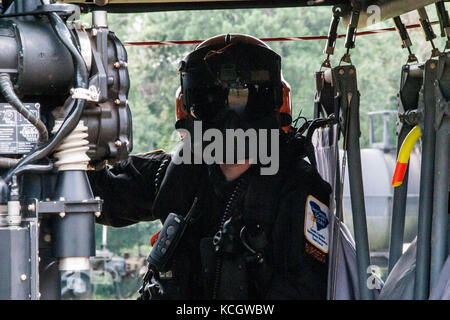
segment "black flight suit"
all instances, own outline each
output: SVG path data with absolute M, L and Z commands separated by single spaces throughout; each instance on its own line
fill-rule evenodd
M 122 227 L 142 221 L 164 220 L 170 212 L 185 215 L 191 206 L 194 198 L 199 198 L 192 220 L 173 255 L 171 264 L 172 278 L 164 280 L 163 284 L 168 294 L 162 298 L 173 299 L 326 299 L 328 254 L 326 237 L 311 241 L 304 235 L 318 232 L 316 226 L 324 232 L 328 224 L 328 217 L 322 214 L 329 205 L 331 188 L 319 175 L 316 170 L 285 142 L 281 144 L 280 169 L 276 175 L 266 176 L 260 175 L 259 167 L 255 165 L 235 181 L 227 182 L 217 165 L 173 165 L 170 154 L 160 151 L 131 156 L 124 164 L 88 174 L 95 195 L 104 199 L 103 212 L 96 222 L 116 227 Z M 212 244 L 220 229 L 222 234 L 218 246 Z M 314 219 L 311 208 L 320 213 Z

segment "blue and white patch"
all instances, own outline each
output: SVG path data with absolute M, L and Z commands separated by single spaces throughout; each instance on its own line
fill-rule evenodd
M 328 216 L 329 210 L 327 206 L 322 203 L 317 199 L 310 194 L 307 198 L 305 212 L 305 228 L 304 230 L 306 239 L 317 248 L 324 253 L 328 253 L 329 234 L 328 231 L 329 220 Z

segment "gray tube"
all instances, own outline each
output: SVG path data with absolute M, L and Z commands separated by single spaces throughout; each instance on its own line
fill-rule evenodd
M 436 153 L 435 165 L 433 211 L 432 234 L 431 243 L 431 263 L 430 286 L 432 289 L 434 287 L 447 257 L 447 234 L 449 195 L 449 166 L 450 144 L 450 117 L 446 117 L 442 123 L 436 134 L 436 148 L 439 148 L 439 152 Z
M 367 273 L 370 262 L 370 258 L 368 238 L 366 215 L 364 196 L 362 173 L 360 148 L 359 135 L 360 137 L 359 118 L 359 92 L 357 96 L 353 96 L 351 105 L 347 106 L 350 110 L 348 129 L 348 162 L 349 180 L 351 199 L 354 230 L 357 255 L 357 261 L 360 297 L 364 300 L 369 300 L 373 299 L 373 292 L 367 287 Z
M 414 295 L 415 299 L 420 300 L 424 300 L 428 298 L 429 290 L 430 254 L 431 230 L 433 202 L 435 146 L 436 133 L 434 128 L 435 114 L 435 101 L 434 82 L 436 78 L 437 65 L 437 61 L 433 60 L 428 60 L 425 65 L 423 96 L 423 111 L 422 150 L 422 156 L 420 186 L 418 227 L 417 244 L 417 252 Z
M 394 189 L 392 217 L 391 224 L 391 231 L 389 253 L 388 272 L 390 273 L 392 269 L 402 254 L 403 242 L 404 236 L 405 220 L 408 185 L 409 164 L 408 165 L 402 185 Z M 403 124 L 399 134 L 397 153 L 408 133 L 411 131 L 412 127 L 406 124 Z

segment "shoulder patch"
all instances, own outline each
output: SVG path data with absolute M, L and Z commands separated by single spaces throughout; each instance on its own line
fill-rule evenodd
M 328 253 L 329 233 L 328 234 L 329 216 L 328 218 L 329 211 L 328 207 L 313 196 L 309 195 L 306 200 L 305 215 L 304 231 L 305 237 L 312 245 L 324 253 Z

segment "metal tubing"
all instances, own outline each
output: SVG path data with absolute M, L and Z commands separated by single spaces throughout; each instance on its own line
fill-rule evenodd
M 437 60 L 428 60 L 425 65 L 423 96 L 424 106 L 423 115 L 422 156 L 420 186 L 418 227 L 417 244 L 417 253 L 414 296 L 416 300 L 424 300 L 428 298 L 429 290 L 430 254 L 431 228 L 433 204 L 434 172 L 435 145 L 436 133 L 434 128 L 435 114 L 435 102 L 434 81 L 436 78 L 437 64 Z
M 405 223 L 406 206 L 407 198 L 409 165 L 408 165 L 402 185 L 398 187 L 394 188 L 393 203 L 391 226 L 391 231 L 389 253 L 388 272 L 390 273 L 392 269 L 402 254 L 403 243 Z M 398 137 L 398 141 L 397 154 L 406 137 L 413 127 L 404 123 Z
M 436 154 L 435 164 L 434 187 L 433 212 L 431 247 L 431 264 L 430 287 L 434 287 L 447 257 L 447 235 L 449 196 L 449 166 L 450 144 L 450 117 L 445 117 L 436 134 L 436 147 L 439 151 Z
M 359 136 L 360 136 L 359 123 L 359 96 L 354 96 L 351 100 L 355 99 L 358 101 L 351 102 L 350 113 L 348 128 L 348 162 L 349 180 L 351 199 L 353 222 L 355 238 L 357 256 L 358 276 L 359 282 L 360 298 L 364 300 L 369 300 L 373 299 L 373 293 L 369 289 L 367 285 L 367 271 L 370 264 L 370 258 L 368 238 L 366 215 L 361 164 L 361 158 Z

